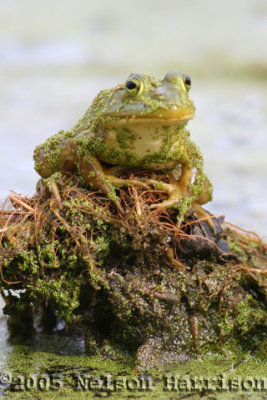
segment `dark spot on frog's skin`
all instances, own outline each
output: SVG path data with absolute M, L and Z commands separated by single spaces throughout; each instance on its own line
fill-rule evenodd
M 140 141 L 142 138 L 143 137 L 139 137 Z

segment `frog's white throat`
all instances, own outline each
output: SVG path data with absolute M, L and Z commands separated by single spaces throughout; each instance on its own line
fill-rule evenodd
M 105 130 L 105 143 L 109 146 L 119 151 L 126 151 L 134 154 L 139 159 L 158 152 L 165 148 L 165 152 L 171 149 L 184 135 L 185 129 L 184 127 L 186 122 L 177 121 L 173 120 L 137 119 L 127 119 L 124 124 L 121 120 L 109 125 Z

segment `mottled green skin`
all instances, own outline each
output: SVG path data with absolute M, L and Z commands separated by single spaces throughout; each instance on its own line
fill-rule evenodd
M 179 193 L 190 199 L 189 203 L 196 202 L 203 204 L 211 199 L 212 187 L 203 172 L 203 159 L 200 150 L 189 138 L 189 133 L 184 126 L 194 115 L 195 108 L 192 101 L 188 95 L 191 83 L 189 77 L 178 71 L 169 71 L 163 80 L 155 80 L 152 76 L 141 74 L 131 74 L 126 82 L 111 89 L 101 91 L 85 114 L 71 130 L 66 132 L 61 131 L 36 148 L 34 153 L 35 169 L 42 177 L 46 178 L 58 171 L 66 172 L 72 171 L 76 168 L 86 181 L 107 194 L 112 191 L 110 184 L 114 183 L 111 175 L 107 176 L 101 164 L 102 161 L 113 166 L 120 166 L 124 168 L 140 168 L 155 170 L 171 171 L 176 168 L 180 168 L 182 175 L 180 183 L 171 181 L 169 187 Z M 129 89 L 126 85 L 133 81 L 137 88 Z M 109 185 L 104 187 L 104 182 Z

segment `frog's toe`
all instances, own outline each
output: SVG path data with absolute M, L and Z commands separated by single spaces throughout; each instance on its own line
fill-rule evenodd
M 125 214 L 125 212 L 120 203 L 119 200 L 115 200 L 113 201 L 117 208 L 119 212 L 123 215 Z
M 49 180 L 50 188 L 51 192 L 52 192 L 55 199 L 59 208 L 62 209 L 62 203 L 58 188 L 57 184 L 51 179 L 47 179 Z
M 146 180 L 146 182 L 152 185 L 157 189 L 161 190 L 167 193 L 168 195 L 168 199 L 159 203 L 154 204 L 150 205 L 149 209 L 164 209 L 171 208 L 175 206 L 179 206 L 181 198 L 183 197 L 183 192 L 179 186 L 178 184 L 171 184 L 160 181 L 149 179 L 150 180 Z
M 181 194 L 179 190 L 171 190 L 173 191 L 169 192 L 169 198 L 163 202 L 150 205 L 150 209 L 166 209 L 174 207 L 179 205 L 181 198 Z
M 159 203 L 150 205 L 149 208 L 152 209 L 166 209 L 171 208 L 176 205 L 177 205 L 178 201 L 173 199 L 169 199 Z
M 166 192 L 171 196 L 173 192 L 176 192 L 177 190 L 177 186 L 175 185 L 170 184 L 160 181 L 152 179 L 146 179 L 146 184 L 150 184 L 151 185 L 155 188 L 159 190 L 165 191 Z M 179 192 L 180 194 L 180 191 Z
M 112 175 L 106 175 L 107 180 L 113 184 L 113 185 L 122 186 L 129 186 L 133 185 L 141 187 L 145 189 L 149 189 L 149 185 L 146 183 L 140 180 L 134 179 L 129 179 L 119 178 Z

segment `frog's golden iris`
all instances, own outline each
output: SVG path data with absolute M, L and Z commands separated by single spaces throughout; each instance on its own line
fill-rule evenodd
M 193 118 L 195 110 L 194 105 L 188 94 L 191 86 L 191 78 L 180 71 L 169 71 L 162 80 L 157 80 L 147 74 L 131 74 L 125 82 L 111 89 L 101 91 L 95 99 L 85 114 L 70 131 L 62 131 L 51 137 L 43 144 L 37 147 L 34 154 L 36 172 L 45 178 L 58 171 L 66 172 L 76 169 L 81 174 L 85 181 L 113 198 L 119 210 L 122 211 L 121 205 L 115 195 L 114 187 L 126 184 L 134 184 L 144 187 L 155 186 L 160 183 L 151 179 L 126 180 L 118 177 L 104 169 L 102 162 L 125 169 L 134 168 L 166 171 L 171 183 L 162 183 L 163 187 L 169 194 L 169 199 L 151 207 L 171 207 L 177 205 L 185 212 L 191 205 L 205 204 L 211 199 L 212 187 L 203 172 L 203 159 L 200 150 L 189 138 L 189 133 L 185 126 L 189 120 Z
M 125 84 L 125 87 L 129 94 L 133 95 L 138 94 L 140 94 L 142 91 L 144 86 L 142 80 L 134 77 L 131 77 L 131 79 L 127 80 Z

